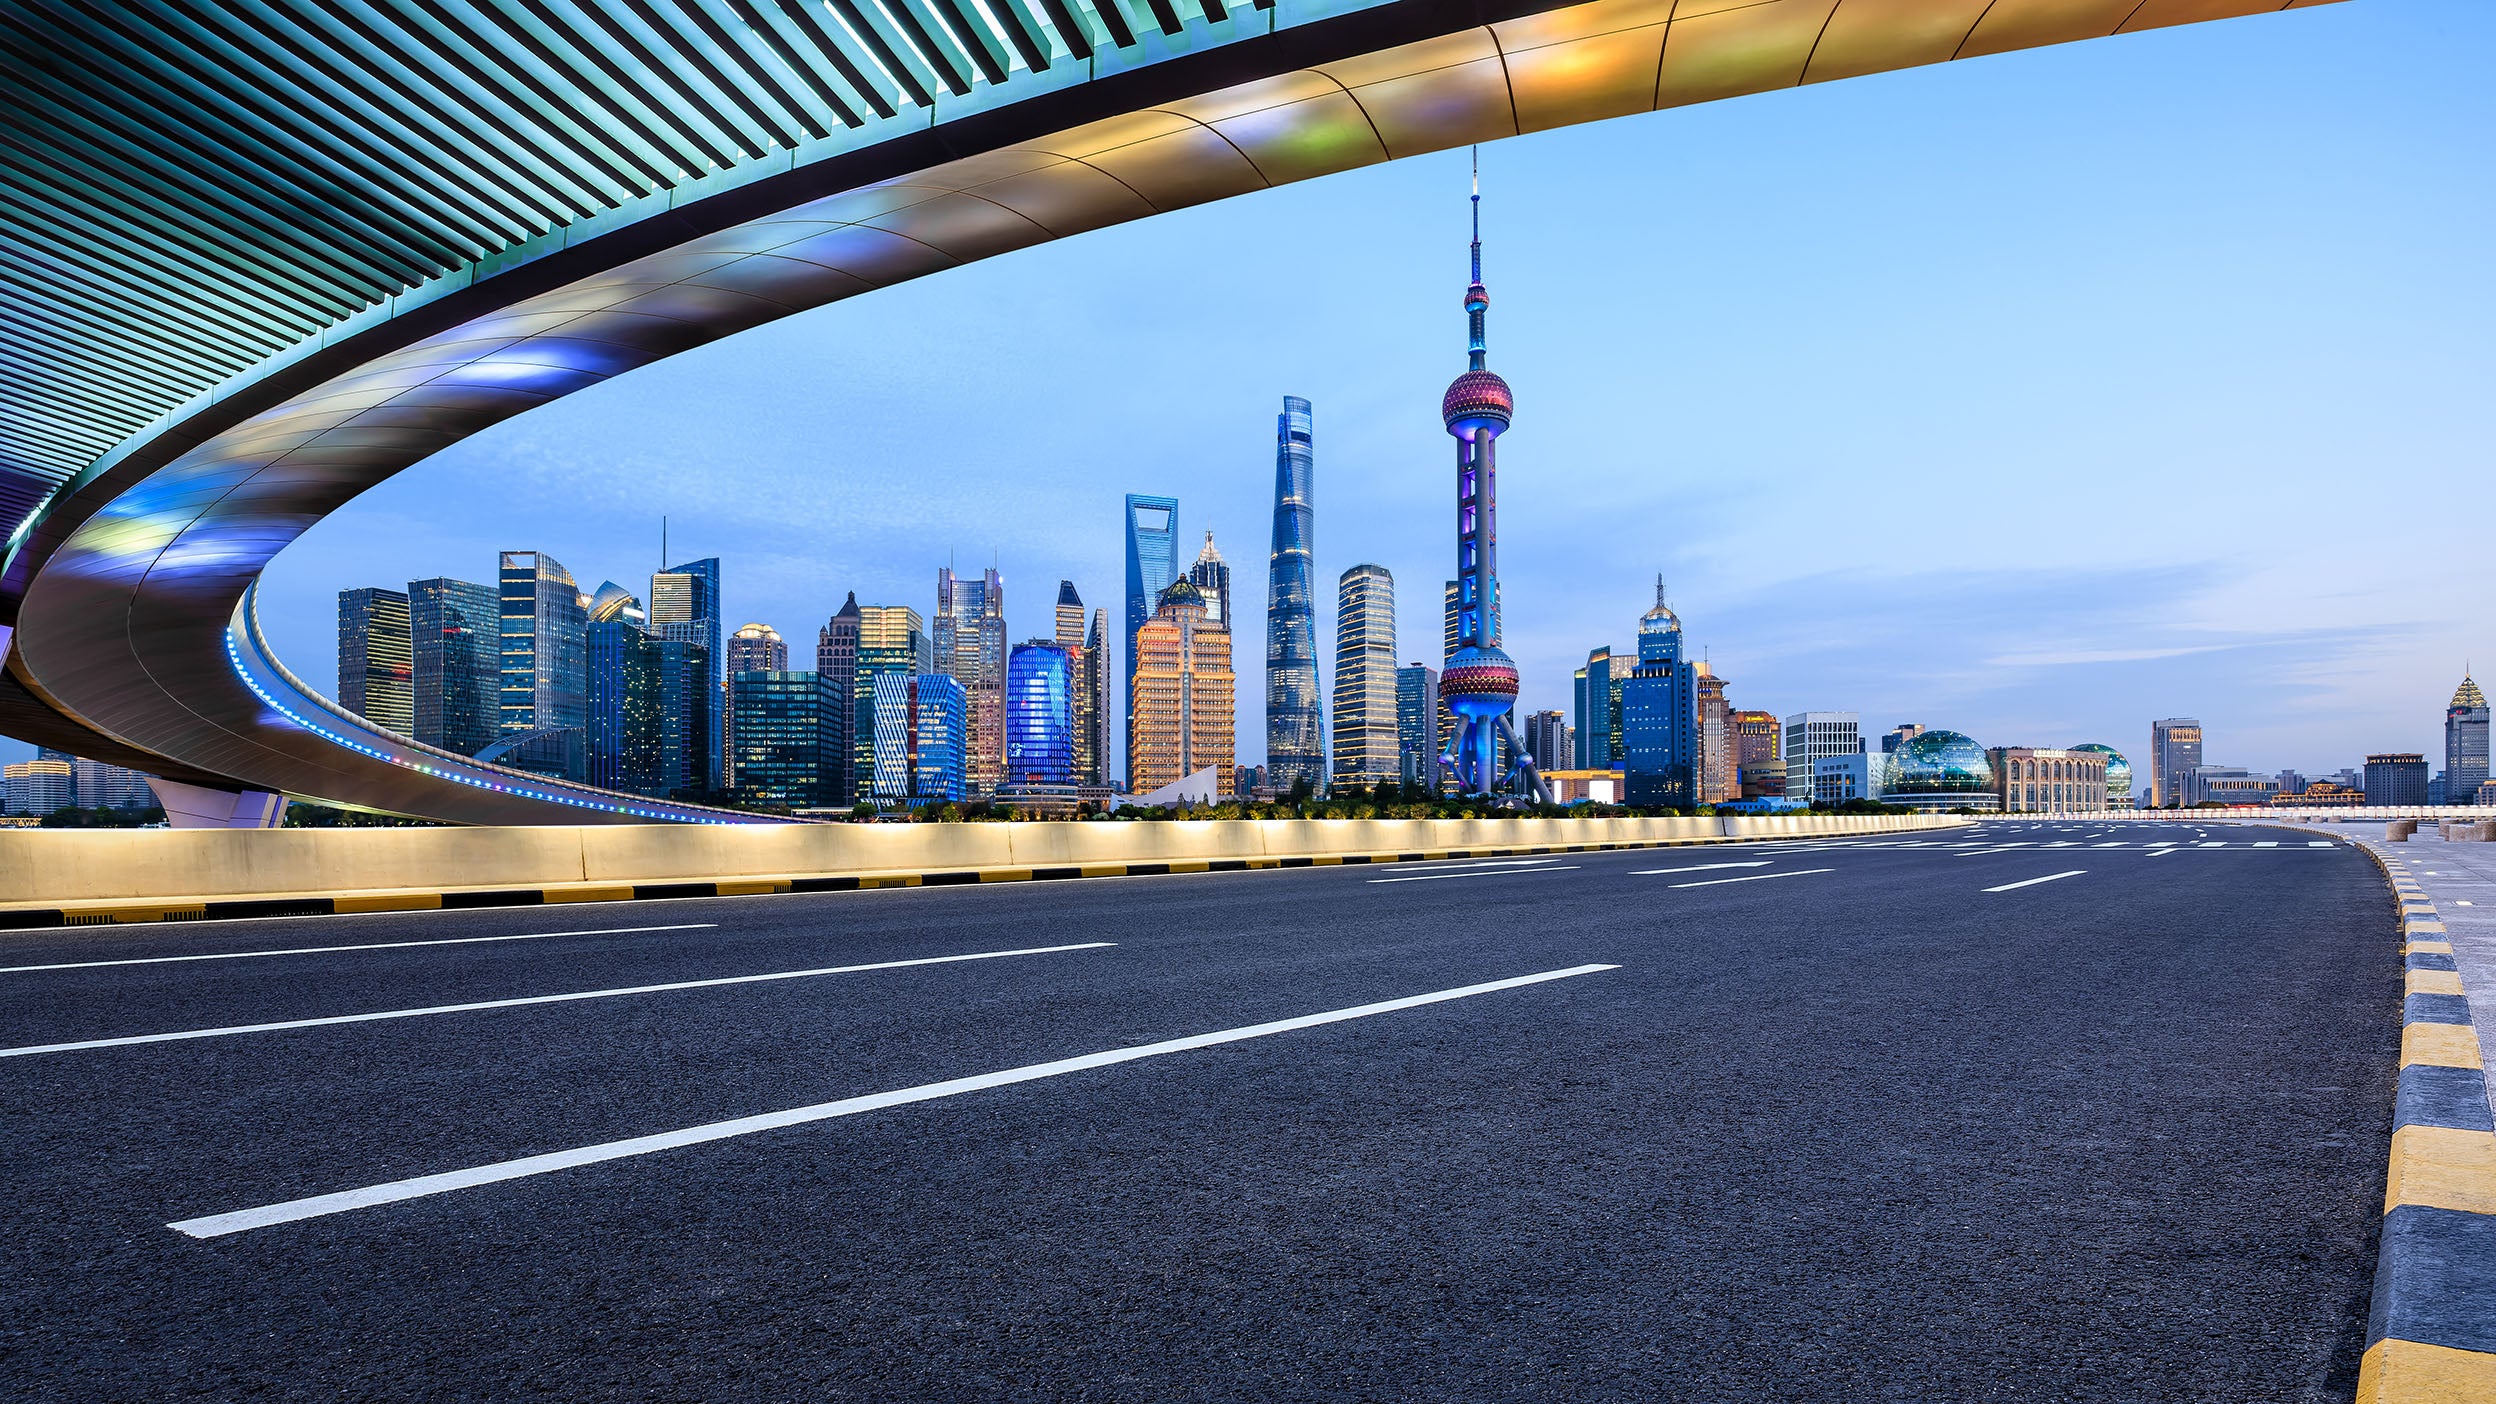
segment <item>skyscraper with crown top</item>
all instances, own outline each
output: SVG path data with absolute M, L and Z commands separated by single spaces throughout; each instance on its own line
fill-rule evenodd
M 2474 804 L 2479 789 L 2490 777 L 2490 707 L 2486 697 L 2465 668 L 2465 676 L 2448 705 L 2445 727 L 2445 766 L 2447 803 Z

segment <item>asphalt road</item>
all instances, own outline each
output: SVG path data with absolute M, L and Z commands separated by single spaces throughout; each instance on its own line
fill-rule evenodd
M 1991 822 L 1979 834 L 1398 866 L 17 934 L 0 941 L 0 1395 L 28 1399 L 2296 1401 L 2352 1398 L 2381 1197 L 2401 997 L 2391 905 L 2364 857 L 2297 830 Z M 1083 948 L 518 1005 L 516 999 L 1059 946 Z M 51 1047 L 465 1003 L 497 1007 L 98 1046 Z M 1541 981 L 1365 1009 L 1540 974 Z

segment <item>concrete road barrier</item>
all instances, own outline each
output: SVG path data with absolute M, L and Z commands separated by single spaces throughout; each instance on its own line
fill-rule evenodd
M 2409 840 L 2416 830 L 2419 821 L 2412 819 L 2398 819 L 2386 823 L 2385 838 L 2387 842 L 2404 842 Z
M 0 915 L 123 903 L 132 914 L 98 920 L 151 920 L 204 915 L 209 905 L 252 907 L 218 914 L 480 904 L 498 893 L 533 902 L 813 887 L 1099 875 L 1107 870 L 1200 871 L 1212 864 L 1240 868 L 1543 849 L 1651 846 L 1880 833 L 1962 826 L 1964 818 L 1921 816 L 1757 816 L 1657 819 L 1324 820 L 804 825 L 761 827 L 631 826 L 281 830 L 0 830 Z

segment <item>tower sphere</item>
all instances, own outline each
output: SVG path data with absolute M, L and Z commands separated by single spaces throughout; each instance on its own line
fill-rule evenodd
M 1440 697 L 1454 715 L 1467 718 L 1490 718 L 1509 712 L 1519 691 L 1519 674 L 1515 664 L 1498 646 L 1485 644 L 1464 646 L 1446 660 L 1440 676 Z
M 1469 438 L 1481 435 L 1495 437 L 1510 425 L 1513 415 L 1513 396 L 1507 382 L 1496 373 L 1486 370 L 1469 370 L 1459 375 L 1451 384 L 1443 397 L 1442 414 L 1447 431 L 1456 437 Z

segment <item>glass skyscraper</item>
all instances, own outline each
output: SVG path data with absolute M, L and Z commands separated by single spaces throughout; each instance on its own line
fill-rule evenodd
M 1635 664 L 1628 656 L 1616 656 L 1608 645 L 1591 650 L 1587 664 L 1575 672 L 1574 767 L 1583 770 L 1618 769 L 1623 762 L 1621 721 L 1622 689 Z
M 1053 642 L 1035 640 L 1012 648 L 1006 685 L 1006 752 L 1005 783 L 1063 785 L 1076 781 L 1075 694 L 1075 660 L 1067 649 Z
M 711 671 L 709 680 L 716 699 L 708 709 L 713 715 L 723 711 L 725 697 L 718 697 L 721 672 L 724 665 L 720 559 L 713 557 L 684 563 L 653 574 L 649 610 L 650 629 L 655 638 L 699 645 Z M 706 741 L 704 775 L 697 788 L 710 789 L 725 786 L 724 728 L 714 724 Z
M 448 577 L 410 582 L 408 590 L 413 674 L 413 738 L 423 744 L 469 756 L 491 743 L 499 727 L 500 607 L 497 588 Z
M 662 729 L 662 692 L 657 644 L 642 627 L 621 617 L 592 622 L 586 630 L 588 665 L 588 782 L 599 787 L 643 794 L 655 794 Z
M 389 731 L 408 736 L 414 729 L 410 608 L 408 595 L 384 588 L 359 588 L 340 592 L 338 606 L 338 702 L 348 710 Z
M 825 743 L 830 754 L 830 768 L 825 780 L 828 803 L 853 802 L 858 790 L 855 773 L 856 681 L 861 612 L 852 591 L 819 633 L 816 670 L 833 696 L 851 700 L 836 708 L 827 719 Z
M 732 729 L 730 740 L 739 798 L 749 804 L 794 809 L 816 807 L 828 802 L 821 783 L 825 769 L 822 716 L 840 700 L 828 696 L 814 671 L 755 671 L 740 671 L 731 675 Z
M 1397 671 L 1393 580 L 1388 570 L 1376 564 L 1357 564 L 1339 578 L 1335 673 L 1333 687 L 1334 714 L 1333 781 L 1370 787 L 1384 780 L 1401 780 L 1400 736 L 1397 724 Z
M 1681 622 L 1665 602 L 1659 578 L 1656 604 L 1642 617 L 1639 628 L 1638 665 L 1622 687 L 1621 718 L 1626 799 L 1633 806 L 1692 808 L 1698 804 L 1698 708 L 1695 667 L 1683 659 Z
M 1136 634 L 1156 611 L 1161 593 L 1178 578 L 1177 501 L 1174 497 L 1131 494 L 1125 495 L 1125 607 L 1124 632 L 1128 673 L 1121 715 L 1131 753 L 1135 693 L 1134 668 Z
M 1056 643 L 1067 650 L 1074 669 L 1074 751 L 1075 783 L 1087 785 L 1107 785 L 1112 747 L 1109 728 L 1111 686 L 1104 611 L 1094 610 L 1087 634 L 1085 607 L 1072 581 L 1061 581 L 1054 617 Z
M 889 676 L 907 677 L 933 671 L 931 644 L 918 611 L 906 606 L 863 605 L 859 613 L 859 637 L 851 694 L 851 803 L 878 798 L 908 798 L 907 774 L 898 782 L 901 788 L 887 792 L 878 781 L 878 768 L 885 751 L 877 700 L 879 680 Z
M 1237 625 L 1234 614 L 1231 569 L 1215 544 L 1212 531 L 1208 529 L 1200 553 L 1188 570 L 1188 577 L 1205 594 L 1209 618 L 1236 632 Z
M 2195 718 L 2169 718 L 2153 721 L 2150 748 L 2150 803 L 2156 807 L 2177 807 L 2187 802 L 2186 795 L 2201 764 L 2203 733 L 2201 724 Z M 1793 793 L 1792 761 L 1789 754 L 1789 794 Z
M 958 682 L 947 674 L 915 673 L 882 673 L 873 678 L 873 732 L 876 751 L 872 771 L 873 797 L 880 803 L 959 801 L 967 795 L 962 744 L 966 723 L 965 693 Z
M 2485 694 L 2467 672 L 2448 705 L 2445 728 L 2445 792 L 2447 804 L 2466 805 L 2475 803 L 2478 790 L 2490 777 L 2490 708 Z
M 1267 784 L 1285 793 L 1303 779 L 1313 788 L 1325 783 L 1326 753 L 1315 627 L 1313 412 L 1309 400 L 1287 395 L 1277 420 L 1275 501 L 1269 561 L 1266 664 Z
M 503 552 L 500 558 L 501 677 L 499 712 L 502 733 L 582 728 L 586 722 L 586 604 L 571 573 L 550 556 L 535 552 Z
M 707 788 L 708 745 L 718 729 L 713 723 L 717 690 L 706 654 L 699 644 L 655 637 L 630 619 L 614 618 L 591 623 L 587 632 L 589 666 L 587 762 L 590 784 L 660 798 Z
M 1438 671 L 1423 664 L 1410 664 L 1396 670 L 1396 713 L 1398 736 L 1399 775 L 1403 783 L 1437 789 L 1439 782 L 1438 757 L 1443 749 L 1439 724 Z
M 948 567 L 939 570 L 937 607 L 933 627 L 936 668 L 963 684 L 967 722 L 963 739 L 966 781 L 972 794 L 986 794 L 994 791 L 1005 766 L 1005 692 L 1007 653 L 1002 584 L 999 572 L 992 567 L 976 579 L 960 578 Z

